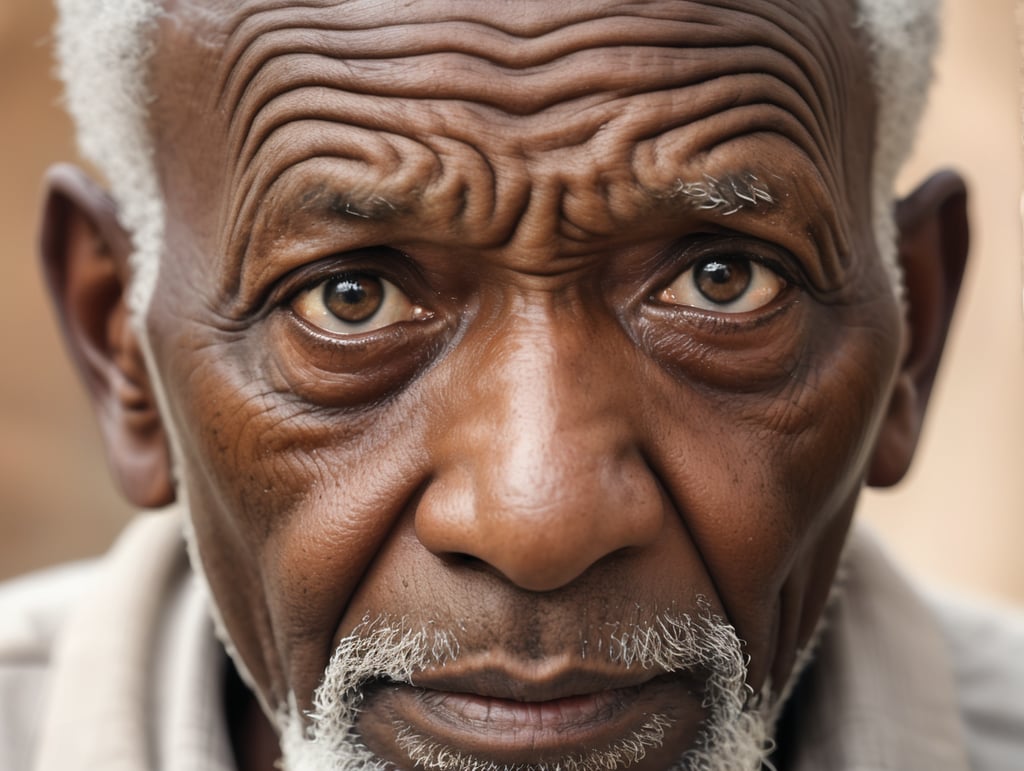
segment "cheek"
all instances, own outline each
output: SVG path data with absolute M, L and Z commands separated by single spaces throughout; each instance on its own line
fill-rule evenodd
M 312 406 L 269 384 L 274 382 L 238 354 L 246 345 L 235 341 L 203 346 L 188 356 L 183 338 L 172 345 L 180 352 L 169 375 L 175 384 L 171 406 L 184 450 L 187 494 L 204 569 L 232 639 L 259 685 L 278 703 L 294 688 L 297 677 L 317 681 L 331 650 L 340 616 L 367 566 L 415 494 L 423 477 L 420 447 L 423 433 L 415 416 L 422 413 L 412 392 L 397 395 L 392 410 L 348 410 Z
M 807 613 L 815 614 L 822 601 L 820 594 L 831 584 L 834 565 L 888 397 L 896 361 L 896 339 L 883 324 L 817 325 L 813 316 L 807 322 L 816 334 L 794 358 L 796 363 L 785 380 L 767 391 L 727 392 L 686 387 L 680 398 L 656 406 L 662 428 L 652 456 L 727 612 L 748 645 L 755 673 L 766 673 L 775 656 L 789 656 L 792 651 L 779 651 L 780 638 L 795 646 Z M 672 418 L 665 420 L 666 404 L 672 404 Z

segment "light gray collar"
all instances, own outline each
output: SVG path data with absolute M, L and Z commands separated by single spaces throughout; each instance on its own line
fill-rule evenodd
M 932 771 L 970 771 L 966 743 L 958 706 L 952 660 L 942 631 L 932 611 L 895 569 L 873 538 L 857 527 L 850 537 L 845 556 L 842 598 L 830 609 L 830 618 L 814 663 L 805 674 L 797 690 L 795 751 L 790 751 L 791 767 L 786 771 L 906 771 L 917 768 Z

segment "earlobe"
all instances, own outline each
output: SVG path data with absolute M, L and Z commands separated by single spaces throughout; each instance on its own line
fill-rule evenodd
M 104 439 L 109 465 L 124 495 L 134 505 L 147 508 L 165 505 L 174 499 L 167 442 L 137 335 L 133 329 L 125 302 L 129 270 L 130 238 L 117 221 L 115 206 L 109 196 L 76 167 L 58 166 L 48 171 L 40 244 L 45 276 L 71 356 L 88 389 Z
M 896 217 L 899 234 L 899 256 L 905 292 L 905 322 L 907 342 L 902 363 L 875 449 L 867 479 L 869 484 L 880 487 L 891 486 L 900 481 L 910 466 L 922 428 L 924 417 L 959 291 L 968 252 L 969 238 L 966 189 L 963 181 L 956 173 L 946 171 L 935 174 L 897 205 Z

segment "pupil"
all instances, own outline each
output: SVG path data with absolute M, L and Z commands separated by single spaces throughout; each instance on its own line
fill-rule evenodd
M 726 284 L 731 278 L 731 271 L 728 265 L 716 261 L 705 264 L 704 271 L 710 280 L 716 284 L 721 285 Z
M 344 274 L 324 285 L 324 304 L 331 313 L 343 321 L 352 322 L 360 322 L 371 318 L 381 307 L 383 296 L 383 286 L 381 280 L 375 277 L 363 274 Z
M 749 289 L 752 278 L 752 269 L 749 261 L 744 259 L 724 260 L 712 259 L 702 264 L 696 274 L 697 289 L 709 300 L 718 304 L 727 304 L 738 300 Z

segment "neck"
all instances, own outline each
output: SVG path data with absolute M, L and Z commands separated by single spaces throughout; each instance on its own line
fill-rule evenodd
M 274 729 L 260 707 L 254 695 L 241 680 L 234 665 L 229 661 L 226 671 L 224 693 L 224 705 L 230 739 L 238 771 L 275 771 L 280 755 L 278 738 Z

